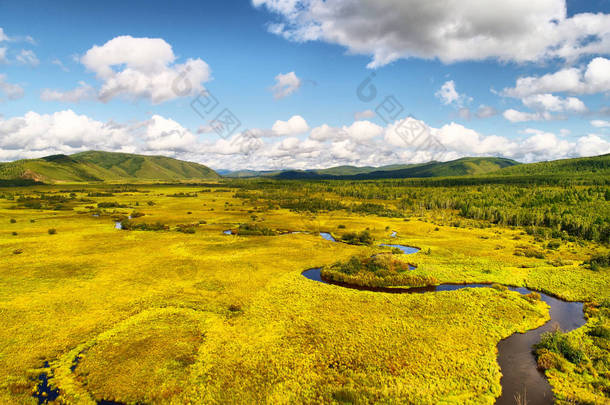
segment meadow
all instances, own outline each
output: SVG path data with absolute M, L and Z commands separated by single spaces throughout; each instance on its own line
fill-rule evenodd
M 306 269 L 334 264 L 391 250 L 377 246 L 381 243 L 399 243 L 421 249 L 408 257 L 393 254 L 391 258 L 417 267 L 408 273 L 440 283 L 493 283 L 527 287 L 568 300 L 586 302 L 587 324 L 571 333 L 550 335 L 538 354 L 559 403 L 607 404 L 610 399 L 610 271 L 602 259 L 608 256 L 608 186 L 599 184 L 543 185 L 528 193 L 527 186 L 489 185 L 426 186 L 394 181 L 349 182 L 339 181 L 294 182 L 234 180 L 202 184 L 82 184 L 0 188 L 0 371 L 0 403 L 39 403 L 34 394 L 42 374 L 47 376 L 61 403 L 88 404 L 103 400 L 131 403 L 342 403 L 493 404 L 501 390 L 496 344 L 512 334 L 534 328 L 549 320 L 548 305 L 497 287 L 412 295 L 368 292 L 317 283 L 300 276 Z M 373 243 L 333 243 L 318 236 L 321 231 L 351 242 L 366 230 Z

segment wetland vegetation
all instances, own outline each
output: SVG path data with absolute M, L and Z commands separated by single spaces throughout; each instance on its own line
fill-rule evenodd
M 538 328 L 550 319 L 548 304 L 534 294 L 525 297 L 502 286 L 524 287 L 569 301 L 584 302 L 585 324 L 571 331 L 551 330 L 532 343 L 531 361 L 543 371 L 558 403 L 606 404 L 610 399 L 610 271 L 608 267 L 609 187 L 606 177 L 536 178 L 535 183 L 518 181 L 512 176 L 461 179 L 334 181 L 221 180 L 204 184 L 73 184 L 12 186 L 0 189 L 1 321 L 0 336 L 0 403 L 38 403 L 34 393 L 42 388 L 65 403 L 84 404 L 103 400 L 127 403 L 418 403 L 494 403 L 503 391 L 497 345 L 510 336 Z M 391 294 L 355 290 L 309 280 L 300 273 L 314 267 L 329 279 L 367 286 L 399 288 L 496 282 L 497 288 L 467 288 L 423 294 Z M 382 245 L 418 246 L 419 252 L 406 255 Z

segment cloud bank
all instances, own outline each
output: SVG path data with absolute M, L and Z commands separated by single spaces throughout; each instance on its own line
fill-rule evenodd
M 434 160 L 450 160 L 466 156 L 502 156 L 526 162 L 610 153 L 610 143 L 604 135 L 590 133 L 570 141 L 560 135 L 535 129 L 527 129 L 519 140 L 493 135 L 485 135 L 457 123 L 449 123 L 437 129 L 411 117 L 382 126 L 365 120 L 338 127 L 325 124 L 311 128 L 302 116 L 294 116 L 284 121 L 279 119 L 271 129 L 256 129 L 240 132 L 227 139 L 200 136 L 172 119 L 155 114 L 148 120 L 132 123 L 102 122 L 70 110 L 65 110 L 50 114 L 29 112 L 22 116 L 0 119 L 0 161 L 39 157 L 59 153 L 73 153 L 90 149 L 149 154 L 160 154 L 203 163 L 215 168 L 238 169 L 320 168 L 338 165 L 378 166 L 397 163 L 419 163 Z M 596 126 L 603 127 L 606 122 L 594 122 Z

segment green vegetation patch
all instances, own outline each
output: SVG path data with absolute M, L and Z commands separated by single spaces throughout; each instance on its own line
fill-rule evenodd
M 329 266 L 324 267 L 321 271 L 322 277 L 329 280 L 366 287 L 384 287 L 393 286 L 420 287 L 434 285 L 438 284 L 438 280 L 430 276 L 414 274 L 409 271 L 409 264 L 394 258 L 390 255 L 382 254 L 371 257 L 362 257 L 352 256 L 347 262 L 338 262 Z

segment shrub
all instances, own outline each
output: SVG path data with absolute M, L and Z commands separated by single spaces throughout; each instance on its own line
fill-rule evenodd
M 17 232 L 13 231 L 12 234 L 13 236 L 17 236 L 19 234 Z
M 564 333 L 557 329 L 556 331 L 543 333 L 539 343 L 535 345 L 536 353 L 542 353 L 543 349 L 560 355 L 570 362 L 576 364 L 581 363 L 584 359 L 584 353 L 573 345 L 570 341 L 567 334 Z
M 99 208 L 125 208 L 128 206 L 120 204 L 117 202 L 100 202 L 102 203 L 98 203 L 97 206 Z
M 48 234 L 51 235 L 55 235 L 57 233 L 56 229 L 52 228 L 50 229 L 48 229 Z
M 194 234 L 196 231 L 194 226 L 192 225 L 177 225 L 176 231 L 187 234 Z
M 603 326 L 595 326 L 590 329 L 587 333 L 589 336 L 602 338 L 605 339 L 610 339 L 610 328 Z
M 589 265 L 590 269 L 596 271 L 600 270 L 601 268 L 610 267 L 610 253 L 606 253 L 608 254 L 598 254 L 594 256 L 593 256 L 588 260 L 582 264 Z
M 409 264 L 394 258 L 390 255 L 377 255 L 372 257 L 364 257 L 352 256 L 347 262 L 338 262 L 330 266 L 327 266 L 322 269 L 322 276 L 326 278 L 334 281 L 363 286 L 370 287 L 405 286 L 416 287 L 433 285 L 439 282 L 433 277 L 414 274 L 409 271 Z
M 36 221 L 34 219 L 30 219 L 30 223 L 35 223 Z
M 128 219 L 121 220 L 121 230 L 129 230 L 152 231 L 159 231 L 168 230 L 170 226 L 157 222 L 153 224 L 141 223 L 135 224 Z
M 538 368 L 542 370 L 557 369 L 561 369 L 561 358 L 557 354 L 550 351 L 546 349 L 541 349 L 537 355 L 537 364 Z
M 135 211 L 133 212 L 132 212 L 130 216 L 131 216 L 132 220 L 133 219 L 145 216 L 145 214 L 141 212 Z
M 345 225 L 341 224 L 339 226 L 338 224 L 338 229 L 344 229 L 347 227 Z
M 374 242 L 369 230 L 364 230 L 363 232 L 357 233 L 352 232 L 344 234 L 342 237 L 342 241 L 349 244 L 360 245 L 370 245 Z
M 152 201 L 148 201 L 147 204 L 147 205 L 152 206 L 156 205 L 154 204 L 156 203 Z
M 16 219 L 12 218 L 10 219 L 10 223 L 14 224 L 15 223 L 17 222 Z
M 22 249 L 18 248 L 20 249 L 15 249 L 13 252 L 13 254 L 18 255 L 18 254 L 22 254 L 23 253 L 23 249 Z
M 236 233 L 237 235 L 258 236 L 275 236 L 276 232 L 270 229 L 263 226 L 256 224 L 240 224 L 238 228 Z
M 562 244 L 558 241 L 550 241 L 547 245 L 547 249 L 555 250 L 558 249 L 561 245 Z
M 524 295 L 524 298 L 530 302 L 534 303 L 538 301 L 540 301 L 541 297 L 539 293 L 535 292 L 531 292 L 531 293 Z

